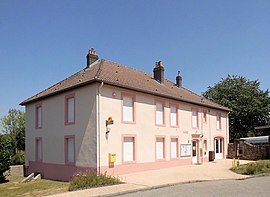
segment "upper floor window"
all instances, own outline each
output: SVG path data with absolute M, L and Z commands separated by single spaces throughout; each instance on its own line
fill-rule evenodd
M 217 113 L 216 120 L 216 124 L 217 130 L 221 130 L 221 114 L 219 113 Z
M 133 96 L 129 96 L 123 95 L 122 98 L 123 106 L 122 113 L 123 111 L 122 116 L 122 120 L 123 122 L 127 122 L 131 123 L 135 122 L 134 113 L 134 103 L 135 97 Z
M 174 127 L 178 125 L 178 115 L 177 111 L 178 111 L 176 106 L 174 106 L 172 105 L 170 109 L 170 125 Z
M 68 124 L 74 124 L 75 122 L 75 94 L 71 94 L 71 95 L 66 96 L 65 105 L 66 110 L 65 115 L 65 123 Z
M 192 127 L 194 128 L 198 128 L 198 111 L 196 110 L 192 110 Z
M 203 122 L 206 123 L 207 123 L 207 111 L 205 110 L 203 110 Z
M 164 120 L 164 104 L 160 102 L 157 102 L 156 105 L 156 125 L 164 125 L 165 121 Z
M 42 104 L 37 104 L 36 107 L 35 111 L 36 110 L 35 114 L 36 112 L 35 118 L 36 116 L 36 128 L 42 128 Z

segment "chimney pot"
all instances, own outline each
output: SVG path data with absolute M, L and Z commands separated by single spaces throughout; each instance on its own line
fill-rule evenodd
M 182 75 L 181 77 L 180 72 L 179 70 L 176 78 L 176 86 L 178 87 L 182 87 Z
M 87 60 L 87 64 L 86 68 L 89 68 L 90 65 L 94 63 L 94 62 L 98 60 L 98 56 L 96 54 L 96 50 L 95 52 L 94 48 L 91 48 L 88 52 L 87 57 L 86 55 Z

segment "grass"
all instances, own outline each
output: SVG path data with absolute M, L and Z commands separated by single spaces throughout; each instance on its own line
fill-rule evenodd
M 117 177 L 107 175 L 106 173 L 102 174 L 97 174 L 96 172 L 86 171 L 87 172 L 82 172 L 74 176 L 71 182 L 70 181 L 69 191 L 71 191 L 79 189 L 84 189 L 94 187 L 98 187 L 108 185 L 120 184 L 121 182 L 119 178 Z
M 240 166 L 231 168 L 232 171 L 239 174 L 250 175 L 265 174 L 270 175 L 270 160 L 260 160 L 258 161 L 249 163 L 241 165 Z
M 68 191 L 69 183 L 67 182 L 63 182 L 47 180 L 41 179 L 43 180 L 38 180 L 34 182 L 23 183 L 19 183 L 23 180 L 23 176 L 19 178 L 7 178 L 8 182 L 0 184 L 0 197 L 22 196 L 23 197 L 38 196 L 42 196 L 60 193 L 67 191 Z

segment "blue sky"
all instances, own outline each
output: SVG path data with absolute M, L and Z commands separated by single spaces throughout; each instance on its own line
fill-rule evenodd
M 9 108 L 17 108 L 23 110 L 24 108 L 18 106 L 20 102 L 85 67 L 87 50 L 91 47 L 95 48 L 100 58 L 104 58 L 151 74 L 156 61 L 162 60 L 165 67 L 165 77 L 174 81 L 178 70 L 182 73 L 184 87 L 200 94 L 229 74 L 234 75 L 242 75 L 252 80 L 258 79 L 261 83 L 261 88 L 265 90 L 269 88 L 270 80 L 270 0 L 250 1 L 246 0 L 242 1 L 200 1 L 163 1 L 157 0 L 115 1 L 65 0 L 28 1 L 0 0 L 0 90 L 0 117 L 7 114 Z

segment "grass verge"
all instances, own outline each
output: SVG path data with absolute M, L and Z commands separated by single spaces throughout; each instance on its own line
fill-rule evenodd
M 75 175 L 70 183 L 69 190 L 70 191 L 81 189 L 91 188 L 94 187 L 98 187 L 108 185 L 120 184 L 121 182 L 119 178 L 117 177 L 107 175 L 106 173 L 102 174 L 97 174 L 96 172 L 86 171 Z
M 270 176 L 270 160 L 260 160 L 258 161 L 249 163 L 241 165 L 240 166 L 231 168 L 232 171 L 239 174 L 250 175 L 265 174 L 269 174 Z
M 67 191 L 68 191 L 69 182 L 63 182 L 47 180 L 44 179 L 26 183 L 19 183 L 23 180 L 23 176 L 22 178 L 7 178 L 8 182 L 0 184 L 0 196 L 10 197 L 16 196 L 14 197 L 21 196 L 25 197 L 36 196 L 42 196 L 60 193 Z

